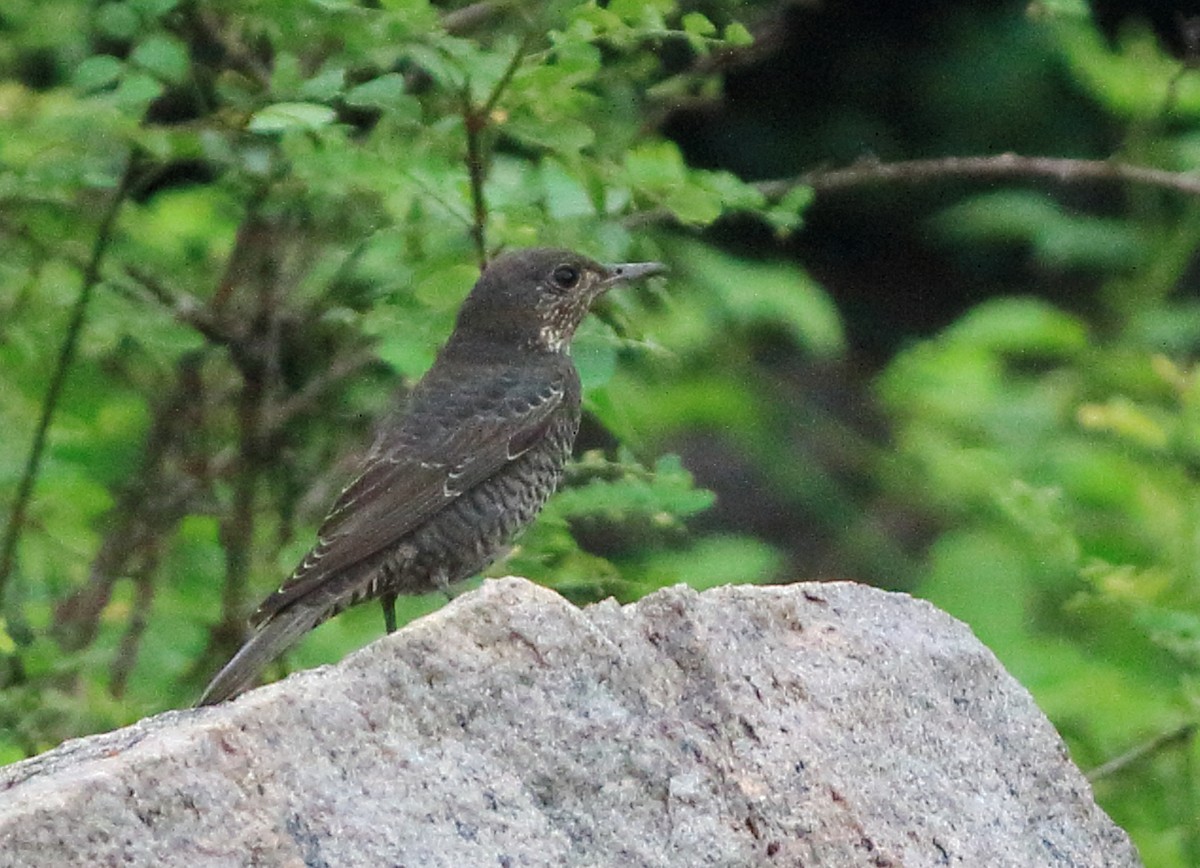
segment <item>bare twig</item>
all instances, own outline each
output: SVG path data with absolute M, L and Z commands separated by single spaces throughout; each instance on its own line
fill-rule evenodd
M 222 624 L 218 629 L 217 636 L 229 635 L 231 626 L 243 624 L 256 520 L 255 506 L 267 451 L 264 447 L 263 420 L 278 370 L 279 335 L 278 256 L 280 237 L 276 227 L 262 217 L 257 208 L 252 208 L 240 228 L 219 295 L 227 302 L 233 303 L 237 288 L 247 284 L 254 290 L 255 304 L 244 338 L 230 347 L 230 355 L 242 379 L 237 400 L 238 454 L 233 484 L 233 502 L 231 510 L 222 522 L 220 533 L 226 559 L 226 574 L 222 597 Z
M 262 425 L 264 438 L 274 437 L 289 421 L 317 405 L 329 390 L 375 362 L 378 356 L 367 348 L 347 352 L 335 357 L 322 372 L 309 379 L 301 389 L 284 400 L 275 403 L 264 415 Z
M 253 80 L 264 91 L 270 88 L 271 68 L 235 36 L 223 31 L 223 23 L 216 14 L 205 12 L 201 4 L 184 4 L 185 31 L 182 35 L 187 44 L 218 48 L 222 55 L 222 65 L 238 72 Z M 191 33 L 186 32 L 187 27 L 191 27 Z
M 51 422 L 54 416 L 74 358 L 91 298 L 97 285 L 101 282 L 101 269 L 112 239 L 115 222 L 136 175 L 138 160 L 130 153 L 124 170 L 100 220 L 90 256 L 82 274 L 82 283 L 59 352 L 58 360 L 43 400 L 42 410 L 0 547 L 0 602 L 3 601 L 8 580 L 11 574 L 17 547 L 41 464 Z
M 1117 161 L 1023 156 L 1006 152 L 999 155 L 937 158 L 888 163 L 864 160 L 842 169 L 817 169 L 792 178 L 762 182 L 756 186 L 770 199 L 778 199 L 795 187 L 806 186 L 821 194 L 888 183 L 918 183 L 944 179 L 1037 178 L 1066 183 L 1078 183 L 1094 181 L 1119 181 L 1156 187 L 1192 195 L 1200 195 L 1200 176 L 1122 163 Z
M 103 611 L 110 602 L 116 583 L 130 573 L 130 564 L 139 557 L 145 560 L 148 552 L 194 507 L 207 482 L 186 472 L 194 463 L 187 454 L 189 438 L 198 428 L 198 407 L 204 399 L 199 370 L 202 354 L 189 352 L 177 362 L 178 378 L 167 399 L 157 406 L 145 438 L 137 471 L 118 493 L 116 503 L 109 515 L 105 536 L 92 562 L 87 582 L 74 590 L 55 607 L 52 631 L 63 648 L 75 651 L 91 643 L 99 631 Z
M 505 7 L 512 4 L 499 2 L 478 2 L 446 13 L 441 18 L 441 24 L 448 34 L 459 36 L 464 35 L 489 22 L 496 16 L 505 11 Z
M 1197 723 L 1187 723 L 1158 735 L 1120 755 L 1087 772 L 1086 776 L 1089 781 L 1095 781 L 1114 774 L 1165 748 L 1178 744 L 1186 744 L 1196 735 Z
M 838 169 L 816 169 L 791 178 L 762 181 L 754 185 L 768 201 L 777 201 L 794 189 L 808 187 L 819 196 L 888 184 L 916 184 L 950 180 L 986 180 L 996 178 L 1038 180 L 1048 180 L 1066 184 L 1097 182 L 1120 182 L 1152 187 L 1190 196 L 1200 196 L 1200 175 L 1133 165 L 1112 160 L 1089 160 L 1048 157 L 1028 157 L 1007 153 L 999 155 L 937 158 L 886 163 L 873 160 L 862 160 L 850 166 Z M 667 208 L 653 208 L 628 214 L 622 221 L 627 228 L 673 222 L 674 216 Z
M 469 175 L 473 209 L 472 234 L 480 268 L 484 267 L 487 261 L 486 230 L 487 209 L 484 191 L 487 169 L 487 163 L 482 135 L 491 122 L 491 116 L 520 67 L 536 36 L 531 29 L 526 31 L 507 66 L 482 104 L 477 106 L 472 104 L 468 84 L 463 91 L 463 117 L 467 140 L 466 162 Z
M 477 111 L 486 119 L 497 106 L 505 91 L 511 83 L 523 60 L 526 56 L 536 37 L 532 30 L 527 30 L 504 71 L 493 87 L 487 98 Z
M 213 344 L 228 346 L 239 340 L 239 336 L 188 293 L 176 290 L 170 290 L 156 277 L 143 268 L 132 264 L 124 264 L 123 269 L 126 277 L 130 278 L 141 289 L 172 314 L 179 323 L 191 327 Z
M 469 87 L 464 87 L 463 96 L 463 118 L 467 144 L 466 163 L 469 179 L 473 213 L 471 225 L 471 234 L 476 253 L 478 263 L 481 269 L 487 264 L 487 251 L 485 234 L 487 213 L 484 186 L 486 171 L 482 139 L 483 131 L 488 122 L 487 115 L 474 108 L 470 100 Z
M 146 553 L 146 558 L 133 579 L 135 593 L 128 624 L 112 666 L 109 693 L 118 700 L 124 695 L 130 675 L 136 663 L 139 646 L 148 625 L 155 594 L 155 576 L 158 566 L 158 552 L 152 549 Z

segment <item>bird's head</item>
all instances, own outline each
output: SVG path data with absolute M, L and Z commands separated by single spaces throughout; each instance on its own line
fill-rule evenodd
M 564 250 L 544 248 L 530 248 L 503 254 L 488 264 L 460 310 L 455 331 L 456 339 L 492 340 L 538 351 L 559 352 L 566 348 L 593 301 L 612 287 L 664 272 L 666 267 L 656 262 L 640 263 L 602 264 L 580 254 Z

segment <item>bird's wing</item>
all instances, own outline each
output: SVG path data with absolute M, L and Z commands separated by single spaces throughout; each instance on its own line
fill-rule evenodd
M 414 406 L 397 430 L 383 434 L 366 459 L 361 473 L 342 493 L 318 532 L 318 542 L 284 585 L 265 601 L 251 619 L 254 624 L 261 624 L 284 607 L 305 596 L 341 570 L 379 552 L 431 518 L 463 492 L 484 481 L 538 442 L 546 433 L 570 386 L 567 376 L 559 375 L 537 384 L 497 381 L 492 388 L 471 388 L 471 395 L 445 401 L 434 413 Z

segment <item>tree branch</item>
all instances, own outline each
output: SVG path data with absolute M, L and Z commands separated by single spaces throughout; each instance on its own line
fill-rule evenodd
M 520 67 L 534 39 L 533 30 L 527 30 L 504 71 L 482 104 L 477 106 L 472 103 L 469 86 L 464 87 L 463 98 L 463 116 L 467 142 L 467 153 L 466 158 L 473 208 L 472 235 L 481 269 L 487 264 L 486 227 L 487 210 L 484 189 L 487 171 L 487 163 L 483 140 L 483 133 L 491 122 L 491 116 Z
M 3 602 L 8 581 L 11 575 L 17 547 L 40 468 L 50 426 L 63 392 L 67 376 L 73 362 L 91 298 L 97 285 L 101 282 L 101 268 L 110 245 L 117 217 L 135 178 L 138 162 L 135 154 L 130 154 L 116 188 L 100 221 L 89 259 L 83 271 L 82 282 L 59 352 L 58 360 L 43 400 L 42 410 L 0 547 L 0 603 Z
M 803 187 L 811 188 L 818 196 L 889 184 L 916 184 L 952 180 L 984 180 L 996 178 L 1019 180 L 1046 180 L 1064 184 L 1099 182 L 1119 182 L 1152 187 L 1189 196 L 1200 196 L 1200 174 L 1184 173 L 1112 161 L 1048 157 L 1026 157 L 1011 153 L 997 155 L 933 158 L 886 163 L 875 160 L 861 160 L 847 167 L 814 169 L 791 178 L 762 181 L 753 184 L 769 201 L 776 202 L 792 190 Z M 653 208 L 628 214 L 622 222 L 626 229 L 675 221 L 673 213 L 666 208 Z
M 1049 180 L 1061 183 L 1078 183 L 1094 181 L 1121 181 L 1200 196 L 1200 176 L 1128 164 L 1112 160 L 1093 160 L 1047 157 L 1028 157 L 1010 153 L 997 155 L 935 158 L 886 163 L 872 160 L 862 160 L 846 168 L 813 170 L 792 178 L 762 182 L 755 186 L 770 199 L 777 199 L 797 186 L 809 186 L 818 194 L 830 193 L 889 183 L 918 183 L 946 179 L 1029 178 Z
M 487 261 L 486 233 L 486 201 L 483 188 L 486 174 L 485 159 L 483 152 L 482 133 L 487 123 L 487 117 L 471 104 L 469 89 L 465 87 L 463 94 L 463 117 L 466 139 L 466 166 L 468 173 L 473 212 L 473 218 L 471 222 L 471 234 L 480 270 L 484 267 Z
M 1187 745 L 1196 734 L 1197 724 L 1190 722 L 1159 734 L 1145 742 L 1087 772 L 1086 776 L 1088 780 L 1093 782 L 1117 773 L 1138 762 L 1168 747 L 1179 745 Z
M 334 357 L 323 371 L 307 381 L 302 388 L 283 400 L 277 402 L 264 412 L 262 423 L 264 439 L 274 438 L 289 421 L 319 405 L 329 390 L 376 362 L 378 358 L 373 351 L 364 348 L 348 350 Z

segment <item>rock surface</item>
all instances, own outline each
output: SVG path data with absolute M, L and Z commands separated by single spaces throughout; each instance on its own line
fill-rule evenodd
M 678 586 L 623 608 L 610 601 L 581 610 L 525 580 L 505 579 L 460 597 L 442 610 L 350 656 L 338 666 L 302 673 L 221 706 L 163 714 L 112 733 L 71 742 L 42 756 L 0 770 L 0 864 L 7 866 L 120 865 L 187 866 L 781 866 L 1135 866 L 1141 863 L 1128 839 L 1093 802 L 1089 786 L 1067 758 L 1062 742 L 1027 694 L 963 625 L 923 602 L 850 583 L 721 588 L 701 594 Z

